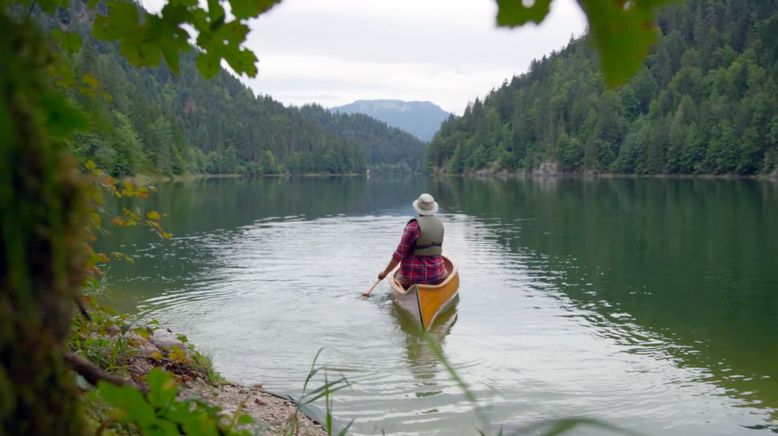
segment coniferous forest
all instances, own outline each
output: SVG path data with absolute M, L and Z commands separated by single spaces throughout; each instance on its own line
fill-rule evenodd
M 462 117 L 450 117 L 429 146 L 428 160 L 431 167 L 451 173 L 465 173 L 479 171 L 537 171 L 541 168 L 564 172 L 593 172 L 639 174 L 727 174 L 750 175 L 774 173 L 778 165 L 778 114 L 776 108 L 778 85 L 778 15 L 775 0 L 690 0 L 663 10 L 656 20 L 662 35 L 639 71 L 625 86 L 610 90 L 604 86 L 597 56 L 586 37 L 572 40 L 565 49 L 533 62 L 528 72 L 505 82 L 483 99 L 470 104 Z
M 236 78 L 223 70 L 211 80 L 204 79 L 195 69 L 193 52 L 182 56 L 179 75 L 165 67 L 137 69 L 128 63 L 114 43 L 96 41 L 89 31 L 90 14 L 79 1 L 70 10 L 62 10 L 56 19 L 80 30 L 82 45 L 70 58 L 77 80 L 70 85 L 70 96 L 89 116 L 89 128 L 77 138 L 76 155 L 94 160 L 99 167 L 114 175 L 155 174 L 167 175 L 209 173 L 214 174 L 237 173 L 251 174 L 362 173 L 369 167 L 387 170 L 418 170 L 423 167 L 425 145 L 411 135 L 367 116 L 330 113 L 318 107 L 286 107 L 269 96 L 257 96 Z M 70 20 L 83 20 L 81 27 Z

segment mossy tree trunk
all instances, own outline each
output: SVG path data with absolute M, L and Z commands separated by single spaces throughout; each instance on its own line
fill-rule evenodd
M 10 13 L 6 2 L 0 1 L 0 149 L 0 434 L 75 434 L 81 431 L 81 419 L 73 373 L 66 370 L 62 361 L 63 345 L 73 311 L 76 292 L 82 279 L 85 249 L 86 205 L 81 177 L 62 140 L 56 136 L 68 122 L 69 111 L 63 100 L 51 89 L 49 69 L 53 65 L 51 53 L 37 26 L 22 14 Z

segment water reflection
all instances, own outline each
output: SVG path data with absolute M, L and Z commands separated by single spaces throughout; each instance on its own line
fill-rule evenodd
M 408 367 L 418 384 L 419 388 L 416 393 L 416 397 L 422 398 L 442 394 L 440 384 L 435 380 L 442 368 L 439 368 L 442 364 L 427 342 L 424 337 L 425 333 L 419 326 L 418 320 L 414 319 L 411 315 L 397 304 L 393 302 L 390 311 L 405 336 L 405 347 Z M 453 304 L 436 318 L 435 322 L 426 333 L 428 339 L 440 348 L 445 350 L 445 339 L 450 333 L 457 320 L 457 306 L 459 299 L 458 295 Z
M 477 217 L 489 225 L 499 244 L 516 253 L 531 253 L 549 271 L 550 280 L 576 308 L 585 310 L 587 321 L 598 327 L 599 334 L 617 341 L 630 353 L 645 354 L 668 361 L 680 367 L 700 368 L 698 381 L 713 382 L 722 387 L 724 393 L 772 411 L 774 423 L 778 417 L 778 292 L 778 184 L 758 181 L 666 180 L 660 179 L 479 181 L 443 178 L 430 184 L 440 193 L 440 201 L 460 212 Z
M 391 180 L 340 179 L 238 180 L 176 184 L 157 193 L 149 206 L 171 214 L 167 227 L 177 236 L 165 244 L 142 232 L 123 232 L 115 238 L 137 261 L 110 272 L 114 294 L 126 297 L 125 308 L 136 309 L 185 334 L 214 357 L 217 368 L 229 378 L 263 385 L 278 392 L 298 393 L 316 350 L 325 346 L 325 363 L 348 370 L 355 389 L 339 392 L 335 405 L 337 416 L 356 419 L 355 433 L 465 433 L 477 424 L 460 389 L 388 300 L 375 297 L 370 305 L 358 297 L 396 245 L 412 199 L 425 190 L 440 200 L 446 223 L 447 250 L 463 264 L 462 303 L 433 330 L 448 359 L 498 422 L 512 428 L 551 417 L 585 415 L 653 434 L 733 434 L 745 425 L 773 427 L 778 403 L 778 295 L 778 188 L 760 183 L 644 180 L 545 181 Z

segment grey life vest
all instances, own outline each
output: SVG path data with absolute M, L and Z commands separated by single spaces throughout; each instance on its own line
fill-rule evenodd
M 417 256 L 436 256 L 442 254 L 442 246 L 444 235 L 444 225 L 436 216 L 418 216 L 408 222 L 416 221 L 419 226 L 420 234 L 417 240 L 413 254 Z

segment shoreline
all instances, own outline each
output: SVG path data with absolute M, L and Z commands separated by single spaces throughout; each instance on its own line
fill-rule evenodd
M 229 173 L 225 174 L 183 174 L 170 176 L 164 175 L 158 175 L 138 174 L 131 176 L 124 176 L 119 179 L 131 181 L 134 184 L 143 186 L 155 183 L 182 182 L 188 182 L 212 179 L 227 179 L 250 178 L 271 178 L 275 179 L 292 178 L 315 178 L 338 177 L 360 177 L 358 176 L 368 177 L 368 175 L 363 173 L 343 173 L 339 174 L 323 173 L 283 174 L 270 174 L 256 175 L 246 174 Z
M 549 179 L 593 180 L 600 179 L 657 179 L 680 180 L 748 180 L 778 182 L 778 170 L 768 174 L 748 175 L 726 174 L 632 174 L 587 172 L 581 173 L 548 172 L 534 171 L 518 171 L 514 172 L 504 171 L 494 172 L 485 170 L 463 173 L 452 173 L 435 170 L 426 174 L 419 174 L 419 176 L 465 178 L 483 180 L 503 180 L 534 179 L 538 180 Z M 369 174 L 353 173 L 334 174 L 326 173 L 307 173 L 303 174 L 272 174 L 260 175 L 238 174 L 190 174 L 169 176 L 151 175 L 142 175 L 126 176 L 121 180 L 128 180 L 137 185 L 143 186 L 158 183 L 166 183 L 189 182 L 213 179 L 241 179 L 258 178 L 281 179 L 306 178 L 355 177 L 361 177 L 370 178 Z
M 657 179 L 680 180 L 750 180 L 778 182 L 778 171 L 768 174 L 748 175 L 726 174 L 631 174 L 587 172 L 579 173 L 524 171 L 514 172 L 504 171 L 496 172 L 481 170 L 481 171 L 462 173 L 452 173 L 436 171 L 431 174 L 437 177 L 456 177 L 485 180 L 549 179 L 593 180 L 600 179 Z
M 215 370 L 209 356 L 202 354 L 185 336 L 159 326 L 153 322 L 149 324 L 135 324 L 123 315 L 112 315 L 110 311 L 101 306 L 93 306 L 89 312 L 92 319 L 76 318 L 68 343 L 69 352 L 93 367 L 92 371 L 106 373 L 99 378 L 113 383 L 128 384 L 143 390 L 149 373 L 157 367 L 172 375 L 178 389 L 176 401 L 198 399 L 218 408 L 218 419 L 225 423 L 233 422 L 237 415 L 249 415 L 254 421 L 250 424 L 242 424 L 243 428 L 252 432 L 276 436 L 292 434 L 304 436 L 324 436 L 328 433 L 314 410 L 307 410 L 312 415 L 306 414 L 307 407 L 299 407 L 292 398 L 266 391 L 261 384 L 248 385 L 225 379 Z M 111 423 L 104 420 L 112 412 L 110 407 L 93 395 L 84 397 L 87 420 L 93 428 L 109 427 Z M 90 382 L 82 379 L 81 386 L 86 389 Z M 81 378 L 85 375 L 76 370 Z

